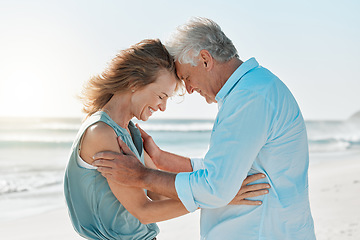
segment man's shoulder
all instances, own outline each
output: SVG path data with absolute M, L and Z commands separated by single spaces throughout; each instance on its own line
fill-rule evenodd
M 263 67 L 259 66 L 259 67 L 253 69 L 243 76 L 243 77 L 239 82 L 233 89 L 232 94 L 236 96 L 242 95 L 250 92 L 254 95 L 256 95 L 265 99 L 270 102 L 275 101 L 282 99 L 292 98 L 293 96 L 291 92 L 283 81 L 269 70 Z
M 269 90 L 269 88 L 275 84 L 280 81 L 281 82 L 279 78 L 277 76 L 267 69 L 260 66 L 258 67 L 253 69 L 243 76 L 239 83 L 236 87 L 238 89 L 250 90 L 256 92 L 260 92 L 265 90 Z

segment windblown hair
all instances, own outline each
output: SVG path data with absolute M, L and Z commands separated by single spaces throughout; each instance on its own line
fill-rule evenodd
M 237 51 L 231 40 L 224 34 L 219 25 L 210 19 L 198 17 L 195 17 L 190 19 L 188 23 L 178 27 L 169 40 L 165 44 L 168 51 L 173 56 L 175 60 L 181 63 L 189 63 L 195 67 L 197 64 L 197 56 L 199 55 L 200 51 L 204 49 L 208 51 L 216 61 L 225 62 L 235 57 L 239 57 Z
M 173 74 L 178 79 L 175 72 L 175 67 L 174 60 L 159 39 L 147 39 L 136 44 L 127 49 L 120 51 L 111 61 L 106 69 L 101 74 L 93 76 L 89 80 L 84 86 L 82 93 L 80 97 L 83 102 L 83 110 L 89 116 L 103 108 L 106 103 L 112 98 L 114 94 L 126 92 L 132 90 L 136 90 L 154 82 L 161 70 L 166 70 Z M 182 87 L 180 79 L 177 84 L 176 91 Z

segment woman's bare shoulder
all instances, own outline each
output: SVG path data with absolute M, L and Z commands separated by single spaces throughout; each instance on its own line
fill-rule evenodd
M 89 127 L 86 131 L 85 133 L 86 137 L 91 138 L 95 138 L 95 139 L 104 137 L 106 138 L 110 136 L 116 136 L 115 132 L 113 128 L 107 124 L 103 122 L 97 122 Z
M 107 124 L 103 122 L 98 122 L 89 127 L 85 132 L 82 139 L 80 150 L 80 155 L 82 159 L 90 164 L 93 162 L 92 156 L 96 153 L 102 151 L 115 151 L 119 153 L 120 149 L 117 143 L 117 136 L 113 128 Z

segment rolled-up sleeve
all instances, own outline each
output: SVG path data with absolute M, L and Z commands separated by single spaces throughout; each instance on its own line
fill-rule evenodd
M 201 158 L 191 158 L 190 161 L 191 159 L 191 163 L 193 171 L 196 171 L 200 169 L 204 169 L 204 160 Z
M 181 200 L 183 204 L 189 212 L 193 212 L 197 209 L 192 192 L 189 179 L 190 179 L 190 173 L 188 172 L 182 172 L 177 174 L 175 181 L 175 185 L 178 196 Z
M 181 173 L 176 177 L 175 186 L 180 199 L 189 212 L 193 211 L 199 208 L 217 208 L 227 205 L 235 196 L 239 190 L 258 153 L 267 140 L 272 108 L 270 104 L 261 96 L 259 96 L 250 91 L 241 90 L 228 96 L 218 114 L 210 140 L 210 147 L 203 161 L 204 168 L 190 173 Z

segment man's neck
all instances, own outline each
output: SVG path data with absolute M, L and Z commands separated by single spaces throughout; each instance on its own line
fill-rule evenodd
M 225 63 L 224 62 L 223 73 L 223 86 L 226 82 L 230 77 L 243 62 L 239 59 L 238 58 L 234 58 L 229 61 Z
M 218 63 L 218 67 L 217 67 L 219 79 L 218 84 L 219 84 L 218 88 L 219 92 L 220 90 L 225 84 L 230 77 L 243 62 L 240 59 L 236 58 L 232 58 L 232 59 L 224 63 Z

